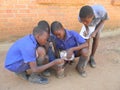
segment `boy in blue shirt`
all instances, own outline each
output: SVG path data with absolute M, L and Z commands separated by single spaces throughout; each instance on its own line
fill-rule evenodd
M 94 5 L 92 6 L 87 5 L 83 6 L 80 10 L 79 15 L 79 19 L 80 23 L 83 23 L 84 24 L 80 32 L 80 35 L 85 39 L 88 41 L 90 47 L 90 38 L 93 38 L 92 48 L 89 61 L 90 66 L 94 68 L 96 67 L 96 64 L 94 58 L 95 53 L 98 46 L 100 35 L 100 33 L 104 26 L 105 21 L 108 19 L 108 15 L 107 12 L 103 6 L 99 5 Z
M 64 60 L 60 59 L 55 60 L 49 63 L 45 63 L 45 64 L 40 66 L 40 63 L 39 62 L 45 61 L 45 58 L 46 52 L 44 48 L 42 46 L 46 44 L 47 40 L 49 35 L 47 31 L 42 29 L 43 28 L 37 27 L 36 26 L 33 30 L 33 34 L 28 35 L 16 41 L 10 48 L 6 56 L 5 64 L 5 68 L 11 71 L 16 73 L 17 75 L 21 76 L 25 79 L 35 83 L 46 84 L 48 83 L 48 79 L 40 76 L 38 74 L 51 67 L 55 65 L 59 65 L 58 64 L 64 63 Z M 31 73 L 28 77 L 28 72 L 30 69 Z
M 47 42 L 43 47 L 45 47 L 46 52 L 47 56 L 49 62 L 51 62 L 57 58 L 59 58 L 58 55 L 59 55 L 57 51 L 56 52 L 56 47 L 52 33 L 50 31 L 50 27 L 47 21 L 43 20 L 42 20 L 38 22 L 38 27 L 42 28 L 42 29 L 47 31 L 49 34 L 49 36 Z M 49 75 L 50 77 L 50 73 L 51 74 L 49 69 L 46 70 L 42 73 L 43 75 L 48 77 Z
M 50 31 L 50 28 L 48 22 L 44 20 L 42 20 L 38 22 L 38 27 L 45 29 L 46 29 L 49 34 L 49 37 L 47 41 L 48 41 L 46 45 L 45 46 L 46 50 L 49 60 L 49 62 L 53 61 L 54 59 L 59 58 L 58 55 L 59 55 L 57 51 L 56 52 L 56 47 L 54 39 L 54 37 Z
M 51 31 L 54 36 L 55 34 L 55 38 L 56 48 L 60 51 L 65 50 L 67 53 L 67 59 L 69 60 L 72 56 L 74 53 L 75 57 L 80 57 L 79 60 L 78 64 L 77 64 L 76 68 L 80 75 L 84 77 L 86 76 L 85 67 L 87 61 L 88 55 L 88 47 L 87 49 L 88 44 L 85 39 L 80 36 L 77 32 L 70 30 L 64 29 L 64 28 L 60 22 L 56 21 L 54 21 L 51 25 Z

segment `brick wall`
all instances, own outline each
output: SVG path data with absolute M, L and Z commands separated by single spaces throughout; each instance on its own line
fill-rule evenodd
M 119 0 L 118 1 L 116 0 L 0 0 L 0 41 L 16 38 L 17 36 L 17 38 L 32 32 L 33 27 L 36 26 L 40 19 L 41 20 L 46 20 L 51 24 L 52 21 L 57 20 L 62 22 L 65 27 L 78 31 L 80 30 L 81 26 L 81 25 L 78 21 L 78 17 L 79 9 L 80 9 L 82 5 L 88 4 L 92 5 L 93 4 L 101 4 L 107 9 L 110 19 L 110 20 L 106 22 L 105 29 L 112 29 L 112 30 L 120 27 L 120 4 L 118 4 Z

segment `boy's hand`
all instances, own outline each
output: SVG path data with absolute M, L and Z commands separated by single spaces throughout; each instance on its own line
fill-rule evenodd
M 54 61 L 55 65 L 62 64 L 64 64 L 64 60 L 62 59 L 57 59 L 55 60 Z
M 85 37 L 89 34 L 85 31 L 84 30 L 83 34 Z
M 73 51 L 72 49 L 68 49 L 67 52 L 67 59 L 70 59 L 72 57 Z
M 93 32 L 90 37 L 93 38 L 97 35 L 95 34 L 97 33 Z
M 89 30 L 88 26 L 84 26 L 86 27 L 86 29 L 83 33 L 83 34 L 85 37 L 89 35 Z

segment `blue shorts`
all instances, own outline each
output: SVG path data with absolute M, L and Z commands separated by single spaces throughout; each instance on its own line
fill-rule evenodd
M 25 71 L 29 69 L 30 69 L 30 67 L 28 63 L 24 63 L 24 62 L 25 61 L 21 60 L 19 61 L 18 61 L 10 65 L 5 66 L 5 68 L 6 68 L 11 71 L 16 73 L 20 73 Z

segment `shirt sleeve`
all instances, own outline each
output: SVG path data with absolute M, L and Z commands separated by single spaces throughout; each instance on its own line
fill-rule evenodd
M 26 44 L 23 48 L 23 45 L 20 49 L 21 53 L 23 57 L 23 59 L 25 63 L 32 62 L 36 60 L 36 49 L 33 47 L 31 47 L 27 45 Z
M 108 20 L 109 18 L 108 19 L 108 14 L 106 12 L 103 16 L 102 18 L 101 16 L 102 20 Z
M 108 14 L 106 10 L 103 6 L 99 5 L 95 5 L 95 8 L 98 15 L 101 19 L 102 20 L 107 20 L 108 18 Z
M 73 34 L 76 41 L 79 45 L 85 43 L 87 41 L 76 32 L 73 33 Z

